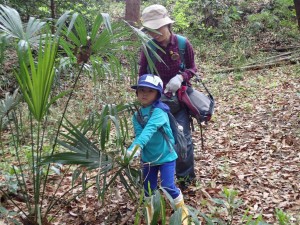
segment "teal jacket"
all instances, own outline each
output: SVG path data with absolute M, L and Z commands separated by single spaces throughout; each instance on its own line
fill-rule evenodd
M 151 116 L 144 128 L 138 123 L 136 116 L 137 116 L 137 111 L 132 117 L 135 135 L 135 138 L 128 150 L 131 151 L 135 145 L 139 145 L 142 149 L 141 153 L 142 161 L 145 163 L 151 163 L 151 165 L 159 165 L 164 163 L 173 161 L 177 159 L 177 155 L 175 151 L 172 146 L 170 146 L 161 133 L 158 129 L 163 126 L 163 128 L 173 144 L 175 142 L 170 125 L 169 118 L 166 112 L 159 108 L 154 108 Z M 148 119 L 152 106 L 152 105 L 146 107 L 142 107 L 140 110 L 142 117 Z

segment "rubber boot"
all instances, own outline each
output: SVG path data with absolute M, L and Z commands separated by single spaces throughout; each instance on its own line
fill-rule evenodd
M 175 205 L 177 209 L 180 208 L 182 209 L 182 223 L 183 225 L 187 225 L 189 224 L 188 219 L 189 221 L 189 214 L 188 209 L 185 204 L 184 201 L 182 193 L 180 191 L 180 195 L 176 198 L 174 200 Z M 192 221 L 190 224 L 194 225 L 194 224 Z
M 146 215 L 147 225 L 150 225 L 153 218 L 154 211 L 153 204 L 153 196 L 149 196 L 151 197 L 144 197 L 145 203 Z

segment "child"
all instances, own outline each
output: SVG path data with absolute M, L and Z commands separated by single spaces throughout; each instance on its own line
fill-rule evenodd
M 145 74 L 138 79 L 138 84 L 131 87 L 136 90 L 137 98 L 141 105 L 140 110 L 133 115 L 133 123 L 135 134 L 135 139 L 127 151 L 126 157 L 131 157 L 133 149 L 138 149 L 135 153 L 135 157 L 139 156 L 141 152 L 141 159 L 143 166 L 143 182 L 146 202 L 150 202 L 146 207 L 148 224 L 150 224 L 153 216 L 154 211 L 151 202 L 151 198 L 149 191 L 149 184 L 152 194 L 156 188 L 157 190 L 158 176 L 158 171 L 160 174 L 161 186 L 173 197 L 176 208 L 182 208 L 182 220 L 184 225 L 188 223 L 188 210 L 184 203 L 183 196 L 179 188 L 176 187 L 175 182 L 175 170 L 177 155 L 174 149 L 170 149 L 170 146 L 165 139 L 159 129 L 161 126 L 170 139 L 174 144 L 174 139 L 170 125 L 168 115 L 169 107 L 160 101 L 163 89 L 163 82 L 159 77 L 151 74 Z M 145 122 L 144 127 L 137 119 L 138 113 Z

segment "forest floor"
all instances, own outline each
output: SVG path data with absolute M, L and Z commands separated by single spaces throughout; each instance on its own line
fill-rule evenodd
M 237 210 L 234 224 L 247 224 L 241 222 L 242 215 L 246 215 L 245 209 L 256 218 L 259 214 L 263 215 L 264 220 L 271 224 L 275 223 L 274 213 L 276 209 L 281 209 L 292 216 L 291 224 L 299 224 L 300 214 L 300 106 L 300 86 L 299 65 L 283 67 L 245 72 L 242 77 L 234 76 L 229 76 L 217 85 L 218 94 L 217 99 L 216 117 L 213 123 L 209 124 L 205 131 L 206 143 L 204 152 L 198 147 L 196 153 L 199 157 L 197 170 L 201 187 L 197 197 L 190 199 L 195 205 L 199 204 L 199 199 L 219 198 L 219 191 L 226 187 L 239 191 L 238 197 L 243 201 L 243 207 Z M 195 144 L 198 136 L 194 134 Z
M 257 218 L 262 215 L 263 220 L 271 224 L 279 224 L 275 216 L 276 209 L 280 209 L 290 217 L 290 224 L 300 224 L 300 87 L 300 69 L 299 64 L 245 72 L 241 76 L 234 73 L 228 74 L 211 75 L 204 79 L 208 81 L 207 85 L 215 97 L 216 107 L 213 119 L 204 128 L 204 149 L 201 148 L 200 130 L 196 123 L 193 137 L 195 148 L 195 169 L 197 177 L 195 184 L 189 187 L 184 193 L 186 203 L 212 218 L 221 218 L 228 224 L 246 224 L 246 216 Z M 104 204 L 100 204 L 95 197 L 97 193 L 95 189 L 90 190 L 86 197 L 78 202 L 66 207 L 61 213 L 60 220 L 55 224 L 133 224 L 134 218 L 133 211 L 135 205 L 122 190 L 120 186 L 113 190 L 109 198 Z M 213 199 L 221 199 L 227 202 L 221 194 L 224 188 L 235 190 L 239 193 L 234 200 L 242 200 L 242 204 L 234 212 L 232 218 L 227 207 L 215 204 Z
M 280 209 L 290 216 L 290 224 L 300 224 L 300 88 L 300 70 L 299 64 L 268 69 L 244 72 L 243 74 L 217 74 L 206 77 L 207 85 L 215 97 L 216 105 L 214 117 L 204 128 L 204 149 L 201 148 L 200 130 L 196 123 L 193 135 L 195 150 L 195 161 L 196 181 L 184 194 L 186 204 L 213 218 L 221 218 L 228 224 L 246 224 L 246 216 L 257 218 L 262 215 L 263 219 L 270 224 L 279 224 L 275 217 L 275 209 Z M 70 203 L 60 202 L 57 206 L 58 211 L 52 224 L 72 224 L 76 225 L 93 224 L 98 225 L 111 224 L 133 224 L 134 218 L 132 214 L 135 205 L 122 188 L 118 186 L 113 189 L 104 203 L 97 199 L 98 193 L 96 187 L 88 189 L 84 196 Z M 221 199 L 227 202 L 221 194 L 225 187 L 239 192 L 234 200 L 242 200 L 241 206 L 237 207 L 232 216 L 225 206 L 217 205 L 213 199 Z M 71 185 L 72 173 L 68 173 L 64 180 L 60 185 L 60 192 L 66 189 Z M 2 200 L 2 205 L 9 209 L 17 209 L 10 202 Z M 49 186 L 46 192 L 52 193 L 58 177 L 52 179 L 53 189 Z M 18 203 L 23 204 L 21 200 L 15 199 Z M 168 212 L 171 213 L 170 206 Z M 199 217 L 204 222 L 203 218 Z

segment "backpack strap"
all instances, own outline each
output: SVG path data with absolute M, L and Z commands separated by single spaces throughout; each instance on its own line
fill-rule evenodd
M 148 119 L 145 121 L 142 117 L 141 113 L 139 109 L 137 111 L 137 115 L 136 117 L 137 121 L 142 127 L 143 128 L 145 127 L 152 114 L 154 110 L 154 107 L 152 107 L 149 114 Z M 172 150 L 172 146 L 174 151 L 175 149 L 175 144 L 173 144 L 163 128 L 164 127 L 161 127 L 157 130 L 161 132 L 164 138 L 167 142 L 170 148 L 170 153 Z M 169 117 L 169 112 L 168 115 Z
M 145 127 L 152 114 L 154 110 L 154 108 L 153 106 L 150 110 L 150 112 L 147 120 L 144 120 L 141 113 L 140 109 L 137 110 L 137 114 L 136 118 L 138 122 L 142 127 L 143 128 Z
M 176 34 L 178 45 L 179 53 L 181 62 L 180 66 L 180 70 L 183 71 L 185 68 L 185 58 L 186 42 L 186 38 L 180 35 Z
M 173 143 L 171 141 L 169 137 L 165 131 L 163 127 L 160 127 L 158 130 L 160 131 L 167 142 L 169 146 L 170 150 L 171 153 L 172 149 L 174 150 L 176 149 L 176 145 Z M 171 120 L 170 116 L 174 116 L 169 112 L 167 112 L 169 120 L 169 121 Z M 171 127 L 171 123 L 170 121 L 170 125 Z M 173 129 L 172 132 L 173 134 Z
M 181 62 L 180 66 L 180 70 L 183 71 L 184 71 L 185 67 L 185 59 L 186 41 L 186 37 L 176 34 L 178 47 Z M 156 52 L 157 50 L 157 49 L 153 44 L 153 43 L 149 41 L 148 43 L 151 49 Z M 150 50 L 149 55 L 155 65 L 156 62 L 156 59 L 151 51 Z M 147 65 L 147 72 L 150 73 L 151 73 L 149 65 Z M 154 41 L 154 39 L 151 40 Z

